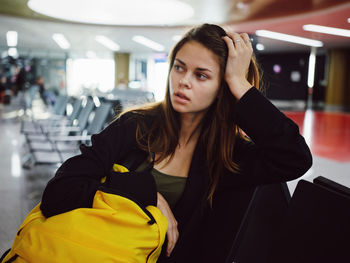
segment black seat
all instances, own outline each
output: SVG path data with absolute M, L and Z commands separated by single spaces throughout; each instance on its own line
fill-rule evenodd
M 335 262 L 350 262 L 350 257 L 348 241 L 350 234 L 350 189 L 336 183 L 328 179 L 317 177 L 313 183 L 303 180 L 299 181 L 292 198 L 286 219 L 282 224 L 279 232 L 270 254 L 269 263 L 278 263 L 282 262 L 286 263 Z
M 230 252 L 226 260 L 227 263 L 243 263 L 266 262 L 270 247 L 273 241 L 274 235 L 286 214 L 288 209 L 289 202 L 291 197 L 286 183 L 279 183 L 277 184 L 265 185 L 256 187 L 234 241 Z

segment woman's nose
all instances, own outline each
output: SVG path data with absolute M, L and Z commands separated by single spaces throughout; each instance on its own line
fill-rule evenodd
M 190 88 L 190 82 L 188 78 L 189 77 L 184 76 L 186 77 L 182 77 L 184 78 L 180 79 L 179 83 L 181 84 L 179 85 L 187 88 Z

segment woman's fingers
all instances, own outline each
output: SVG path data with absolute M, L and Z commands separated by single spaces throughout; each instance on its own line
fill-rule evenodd
M 158 197 L 157 206 L 165 217 L 167 218 L 168 222 L 167 237 L 168 241 L 167 245 L 166 254 L 169 258 L 178 240 L 179 236 L 178 228 L 178 224 L 167 202 L 164 198 L 160 193 L 156 193 Z
M 228 48 L 229 55 L 231 53 L 234 48 L 234 44 L 231 38 L 227 36 L 225 36 L 221 38 L 225 41 Z
M 252 47 L 252 42 L 248 34 L 246 33 L 241 33 L 240 35 L 243 40 L 243 42 L 244 42 L 246 46 L 251 47 Z
M 234 32 L 227 32 L 228 39 L 229 38 L 230 38 L 232 42 L 234 48 L 237 49 L 247 47 L 252 47 L 250 38 L 248 34 L 247 33 L 243 33 L 239 34 Z M 228 43 L 227 40 L 226 43 Z
M 228 32 L 226 37 L 221 38 L 225 41 L 228 48 L 228 54 L 229 60 L 231 59 L 235 59 L 235 61 L 238 57 L 242 57 L 243 61 L 249 59 L 249 62 L 253 51 L 251 41 L 248 34 L 246 33 L 242 33 L 240 34 L 232 32 Z M 243 66 L 247 63 L 244 63 L 244 64 L 240 66 Z
M 177 226 L 177 222 L 174 217 L 171 210 L 170 211 L 170 207 L 168 211 L 167 211 L 168 216 L 167 217 L 169 218 L 167 234 L 168 238 L 168 241 L 166 253 L 167 256 L 170 256 L 175 246 L 179 236 L 179 234 Z
M 171 254 L 174 248 L 179 237 L 179 234 L 177 226 L 177 222 L 175 221 L 176 222 L 172 222 L 170 228 L 168 228 L 167 234 L 168 238 L 168 242 L 167 246 L 166 255 L 169 257 Z
M 244 40 L 241 36 L 240 34 L 234 32 L 230 32 L 226 34 L 231 38 L 235 48 L 236 48 L 236 49 L 241 47 L 244 46 Z
M 245 33 L 240 34 L 233 32 L 227 32 L 227 36 L 223 37 L 223 41 L 224 40 L 228 48 L 228 56 L 226 64 L 225 79 L 229 87 L 232 94 L 239 100 L 247 90 L 251 88 L 251 84 L 247 80 L 246 76 L 252 56 L 253 50 L 250 40 L 249 35 Z

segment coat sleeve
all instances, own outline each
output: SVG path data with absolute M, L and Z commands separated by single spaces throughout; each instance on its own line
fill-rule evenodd
M 299 127 L 281 112 L 255 88 L 251 88 L 236 104 L 234 115 L 235 120 L 239 127 L 249 136 L 250 140 L 245 142 L 243 139 L 238 139 L 234 153 L 234 156 L 241 169 L 239 173 L 233 174 L 226 171 L 229 175 L 225 177 L 225 184 L 243 185 L 256 185 L 283 182 L 296 179 L 304 174 L 312 166 L 312 156 L 308 147 L 304 139 L 299 133 Z
M 112 171 L 113 164 L 120 162 L 127 152 L 132 148 L 132 144 L 135 140 L 135 136 L 136 122 L 129 117 L 124 115 L 112 123 L 100 133 L 92 136 L 92 145 L 88 146 L 82 145 L 80 148 L 81 154 L 66 160 L 57 171 L 54 178 L 49 181 L 44 191 L 40 208 L 44 216 L 48 217 L 69 211 L 77 208 L 88 207 L 92 207 L 93 199 L 96 192 L 101 186 L 130 193 L 133 189 L 119 189 L 121 186 L 126 187 L 133 187 L 134 176 L 129 176 L 127 179 L 119 174 Z M 148 182 L 154 189 L 152 179 L 148 178 L 143 183 L 146 188 Z M 100 182 L 103 177 L 109 178 L 105 183 Z M 154 194 L 153 192 L 151 199 L 154 204 Z M 145 200 L 146 204 L 150 200 Z

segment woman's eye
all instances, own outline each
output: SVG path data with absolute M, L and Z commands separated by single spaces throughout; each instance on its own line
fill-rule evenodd
M 197 77 L 201 80 L 204 80 L 208 78 L 205 74 L 199 73 L 197 73 Z
M 174 65 L 175 70 L 180 71 L 183 69 L 182 66 L 178 65 Z

